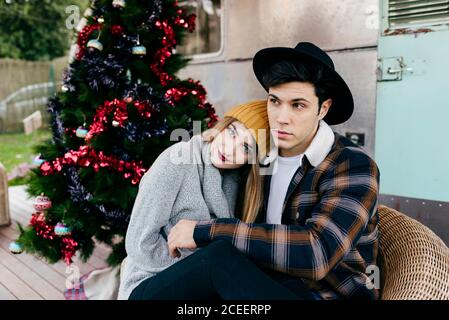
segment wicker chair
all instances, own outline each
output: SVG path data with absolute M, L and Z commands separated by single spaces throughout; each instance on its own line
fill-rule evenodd
M 379 206 L 379 225 L 381 252 L 380 259 L 381 281 L 381 300 L 449 300 L 449 249 L 439 237 L 434 234 L 431 230 L 417 221 L 395 210 L 385 206 Z

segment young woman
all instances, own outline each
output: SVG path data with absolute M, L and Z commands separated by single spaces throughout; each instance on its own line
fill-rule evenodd
M 232 109 L 212 129 L 193 137 L 187 142 L 179 142 L 165 150 L 156 160 L 141 180 L 126 236 L 126 245 L 127 257 L 122 264 L 120 285 L 118 299 L 128 299 L 133 291 L 145 280 L 155 275 L 194 252 L 186 249 L 179 250 L 177 258 L 170 257 L 166 238 L 170 230 L 180 219 L 205 220 L 213 218 L 234 217 L 236 212 L 241 220 L 247 222 L 254 222 L 262 202 L 262 182 L 259 174 L 258 155 L 267 153 L 269 140 L 269 128 L 265 100 L 245 103 Z

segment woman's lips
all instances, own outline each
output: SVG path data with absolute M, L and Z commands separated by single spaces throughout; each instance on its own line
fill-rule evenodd
M 227 159 L 226 158 L 219 150 L 217 150 L 219 155 L 219 158 L 223 161 L 221 162 L 226 162 Z

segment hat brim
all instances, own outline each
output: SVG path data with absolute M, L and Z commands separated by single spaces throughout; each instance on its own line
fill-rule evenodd
M 352 115 L 354 108 L 354 103 L 352 94 L 348 86 L 341 76 L 333 69 L 313 56 L 304 52 L 301 52 L 292 48 L 282 47 L 274 47 L 263 49 L 257 52 L 253 60 L 253 68 L 256 78 L 268 93 L 268 88 L 262 83 L 262 78 L 267 69 L 278 62 L 286 60 L 295 62 L 310 61 L 320 64 L 328 70 L 335 80 L 337 87 L 332 97 L 333 103 L 327 114 L 323 120 L 330 125 L 335 125 L 340 124 L 348 120 Z

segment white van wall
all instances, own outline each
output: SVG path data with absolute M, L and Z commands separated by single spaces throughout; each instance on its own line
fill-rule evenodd
M 355 112 L 350 121 L 333 129 L 341 133 L 352 132 L 364 134 L 365 143 L 364 147 L 372 156 L 374 152 L 376 79 L 379 9 L 378 0 L 229 0 L 222 0 L 223 14 L 223 50 L 215 56 L 206 58 L 194 57 L 188 67 L 182 70 L 179 75 L 181 78 L 190 77 L 201 81 L 208 91 L 208 99 L 215 107 L 220 116 L 235 104 L 248 100 L 265 97 L 266 93 L 254 77 L 252 69 L 252 58 L 257 51 L 265 47 L 278 46 L 294 47 L 300 41 L 313 42 L 328 52 L 334 61 L 337 69 L 349 84 L 355 99 Z

